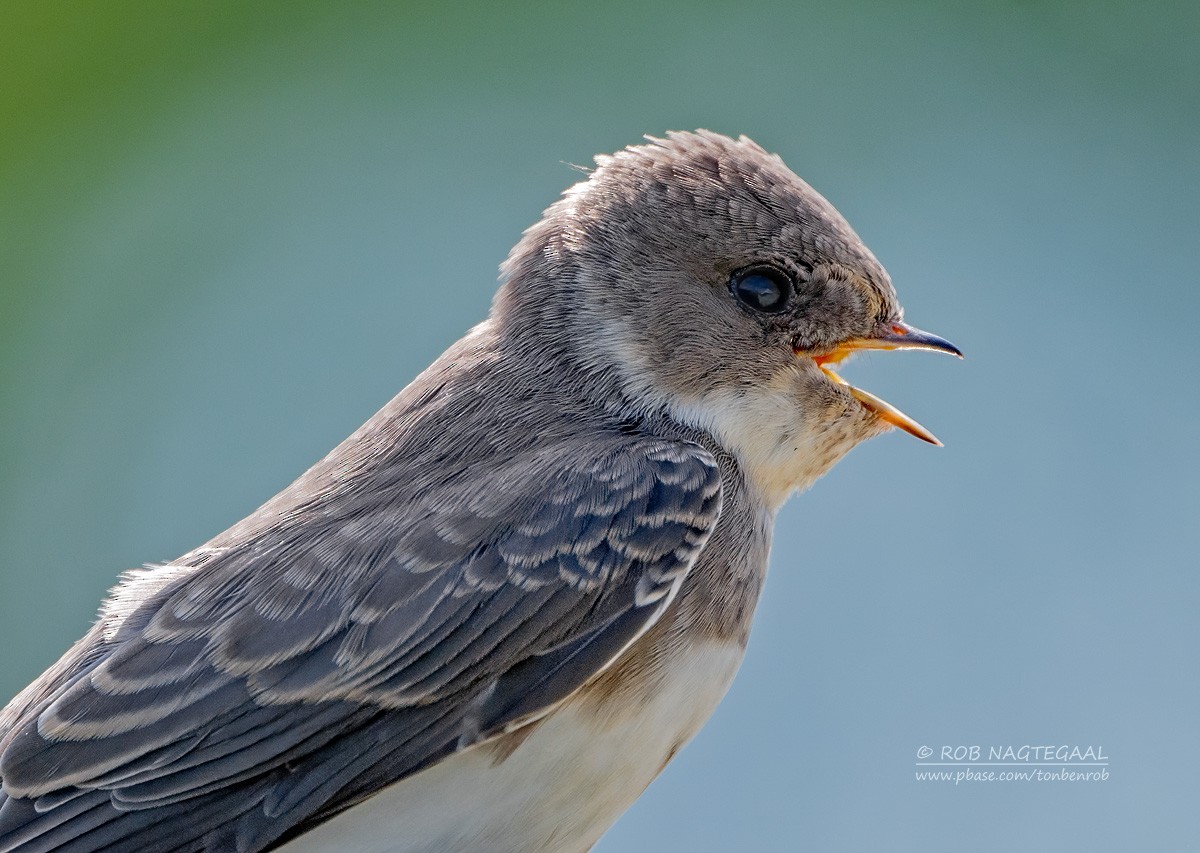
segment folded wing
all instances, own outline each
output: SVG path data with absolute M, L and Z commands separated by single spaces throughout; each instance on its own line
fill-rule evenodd
M 541 449 L 479 475 L 468 473 L 417 495 L 376 491 L 314 502 L 189 567 L 165 566 L 130 580 L 146 600 L 116 592 L 114 618 L 0 715 L 0 850 L 261 850 L 452 753 L 540 717 L 604 668 L 655 621 L 674 596 L 717 521 L 721 502 L 720 473 L 710 453 L 697 445 L 617 435 Z

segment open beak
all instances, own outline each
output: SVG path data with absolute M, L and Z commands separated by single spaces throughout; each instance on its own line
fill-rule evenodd
M 838 363 L 858 350 L 922 349 L 943 352 L 962 358 L 963 354 L 956 346 L 941 337 L 920 330 L 903 323 L 892 323 L 884 332 L 872 337 L 851 339 L 842 343 L 829 353 L 813 357 L 814 361 L 829 378 L 836 383 L 845 386 L 851 395 L 880 419 L 934 445 L 942 446 L 941 442 L 928 430 L 916 421 L 889 403 L 876 396 L 849 384 L 836 373 L 831 366 Z

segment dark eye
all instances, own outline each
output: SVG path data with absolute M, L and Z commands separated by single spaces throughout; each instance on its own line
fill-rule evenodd
M 790 277 L 775 267 L 759 265 L 740 270 L 733 275 L 730 285 L 733 293 L 742 303 L 754 310 L 767 313 L 777 313 L 786 307 L 792 294 L 793 286 Z

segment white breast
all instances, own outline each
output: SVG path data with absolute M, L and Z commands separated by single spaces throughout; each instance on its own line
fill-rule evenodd
M 510 755 L 504 756 L 484 746 L 465 751 L 390 787 L 283 847 L 289 853 L 315 851 L 443 853 L 575 853 L 588 850 L 654 779 L 679 747 L 698 731 L 727 690 L 744 652 L 740 644 L 707 642 L 674 653 L 661 686 L 649 701 L 616 706 L 618 699 L 601 706 L 587 697 L 575 697 L 541 721 Z

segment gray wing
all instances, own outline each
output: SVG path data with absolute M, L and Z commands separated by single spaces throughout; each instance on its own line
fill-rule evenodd
M 51 670 L 0 717 L 0 850 L 262 850 L 443 757 L 539 717 L 605 667 L 660 616 L 703 547 L 721 510 L 720 474 L 712 455 L 697 445 L 614 435 L 603 440 L 546 448 L 489 471 L 389 502 L 383 494 L 296 509 L 295 517 L 207 557 L 196 567 L 165 567 L 125 583 L 146 600 L 126 606 L 119 588 L 109 609 L 120 617 L 97 627 L 93 645 L 75 653 L 73 666 Z

